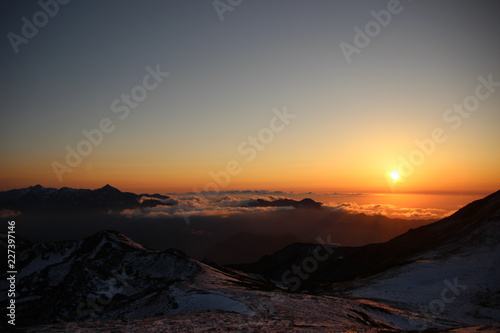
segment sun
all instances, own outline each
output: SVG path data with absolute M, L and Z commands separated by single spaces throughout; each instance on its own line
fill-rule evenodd
M 398 180 L 400 177 L 400 175 L 398 171 L 397 170 L 393 170 L 390 174 L 390 177 L 394 180 Z

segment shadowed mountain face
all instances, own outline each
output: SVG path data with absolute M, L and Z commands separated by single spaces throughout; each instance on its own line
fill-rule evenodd
M 461 209 L 451 216 L 437 222 L 411 230 L 387 242 L 378 244 L 371 244 L 359 247 L 339 247 L 326 244 L 322 251 L 329 254 L 326 259 L 318 263 L 318 268 L 305 279 L 301 279 L 295 285 L 295 290 L 306 288 L 313 288 L 321 284 L 344 282 L 373 275 L 392 268 L 413 262 L 422 258 L 442 258 L 466 251 L 474 251 L 478 248 L 489 246 L 497 246 L 500 241 L 500 191 L 482 199 L 474 202 Z M 273 280 L 281 280 L 285 272 L 294 266 L 300 266 L 306 259 L 314 256 L 319 246 L 311 244 L 293 244 L 253 264 L 236 265 L 232 267 L 249 272 L 261 274 Z
M 98 326 L 101 333 L 134 328 L 138 331 L 149 332 L 156 330 L 190 331 L 194 316 L 221 330 L 244 330 L 250 326 L 264 331 L 303 330 L 306 326 L 317 331 L 395 332 L 428 328 L 443 329 L 480 325 L 481 332 L 495 332 L 500 321 L 500 235 L 500 191 L 465 207 L 446 219 L 412 230 L 387 242 L 358 247 L 295 243 L 253 264 L 225 267 L 213 266 L 191 259 L 178 250 L 155 251 L 142 246 L 119 232 L 106 230 L 80 240 L 44 243 L 32 243 L 19 239 L 16 309 L 18 326 L 51 325 L 30 328 L 26 331 L 48 331 L 61 332 Z M 441 300 L 443 307 L 429 314 L 429 306 Z M 0 283 L 2 288 L 7 288 L 7 281 L 4 275 Z M 7 243 L 3 236 L 0 245 L 5 250 Z M 0 294 L 0 300 L 5 301 L 6 294 Z
M 70 321 L 101 317 L 106 312 L 135 306 L 134 301 L 148 294 L 168 289 L 180 281 L 184 281 L 201 272 L 200 266 L 178 250 L 157 251 L 149 250 L 120 233 L 115 231 L 103 231 L 82 240 L 67 241 L 51 243 L 36 243 L 29 246 L 25 245 L 18 255 L 17 266 L 22 267 L 17 276 L 17 299 L 19 303 L 17 313 L 21 326 L 59 321 Z M 165 307 L 175 308 L 176 304 L 170 303 Z M 35 309 L 44 309 L 44 311 L 32 311 Z

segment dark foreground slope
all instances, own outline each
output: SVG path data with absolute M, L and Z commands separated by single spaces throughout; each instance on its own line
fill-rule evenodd
M 84 239 L 60 242 L 27 244 L 19 253 L 19 269 L 17 282 L 16 311 L 16 328 L 29 332 L 76 332 L 81 331 L 104 332 L 215 332 L 261 330 L 268 332 L 288 330 L 329 331 L 337 330 L 363 332 L 371 332 L 382 329 L 394 332 L 399 328 L 389 320 L 373 313 L 373 305 L 368 306 L 362 302 L 329 296 L 291 295 L 246 274 L 228 269 L 212 267 L 189 258 L 177 250 L 153 251 L 143 247 L 117 231 L 103 231 Z M 387 308 L 396 317 L 409 315 L 398 310 Z M 6 295 L 2 293 L 0 301 L 5 305 Z M 3 330 L 14 328 L 2 322 Z M 6 286 L 2 277 L 2 290 Z
M 369 299 L 416 313 L 408 319 L 414 327 L 422 328 L 433 327 L 424 319 L 441 317 L 461 325 L 480 324 L 500 321 L 500 191 L 474 202 L 461 209 L 451 216 L 435 223 L 414 229 L 385 243 L 375 244 L 359 247 L 337 247 L 330 245 L 294 244 L 253 264 L 233 266 L 238 269 L 258 274 L 275 283 L 295 292 L 306 292 L 321 295 L 333 295 L 357 299 Z
M 411 230 L 385 243 L 371 244 L 359 247 L 342 247 L 326 244 L 320 247 L 315 244 L 293 244 L 253 264 L 233 265 L 234 268 L 263 275 L 273 280 L 278 281 L 282 280 L 283 274 L 293 266 L 301 266 L 309 258 L 327 258 L 323 260 L 317 260 L 318 268 L 307 274 L 309 278 L 301 280 L 300 289 L 310 289 L 321 284 L 343 282 L 370 276 L 398 266 L 410 263 L 425 257 L 441 258 L 462 252 L 466 249 L 473 252 L 486 248 L 497 246 L 500 242 L 500 191 L 476 201 L 464 207 L 451 216 L 434 223 Z
M 71 332 L 80 330 L 107 332 L 190 332 L 259 331 L 274 332 L 336 332 L 397 332 L 431 328 L 435 331 L 474 332 L 498 332 L 500 319 L 500 245 L 498 229 L 500 225 L 500 191 L 467 206 L 448 218 L 410 231 L 385 243 L 356 247 L 339 247 L 332 245 L 294 244 L 254 264 L 229 267 L 214 267 L 189 258 L 178 250 L 156 251 L 143 247 L 117 231 L 104 231 L 81 240 L 46 243 L 20 242 L 16 302 L 16 326 L 30 332 Z M 2 276 L 1 288 L 6 289 L 6 279 Z M 1 294 L 0 300 L 4 305 L 6 294 Z M 7 245 L 2 237 L 2 248 Z

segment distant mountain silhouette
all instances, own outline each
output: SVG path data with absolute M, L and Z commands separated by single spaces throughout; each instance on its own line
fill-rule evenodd
M 76 189 L 65 187 L 59 189 L 53 188 L 46 188 L 40 185 L 31 186 L 31 187 L 0 192 L 0 210 L 7 210 L 25 213 L 59 213 L 96 212 L 119 211 L 126 209 L 147 208 L 155 207 L 159 205 L 170 206 L 178 204 L 178 202 L 168 196 L 159 194 L 137 194 L 129 192 L 123 192 L 107 184 L 103 187 L 95 190 L 85 189 Z M 266 200 L 264 199 L 253 199 L 243 206 L 248 207 L 286 207 L 319 209 L 322 204 L 310 199 L 304 199 L 300 201 L 289 199 Z
M 248 205 L 250 207 L 283 207 L 306 208 L 317 209 L 321 208 L 322 204 L 313 200 L 309 198 L 306 198 L 299 201 L 291 199 L 284 199 L 268 200 L 259 198 L 249 202 Z
M 75 189 L 64 187 L 59 189 L 51 188 L 46 188 L 40 185 L 0 192 L 0 209 L 5 209 L 27 213 L 39 213 L 54 212 L 58 213 L 83 212 L 96 212 L 117 211 L 125 209 L 131 209 L 143 207 L 152 207 L 163 203 L 158 200 L 151 199 L 140 202 L 141 195 L 128 192 L 122 192 L 108 184 L 101 188 L 95 190 L 85 189 Z M 169 197 L 156 194 L 148 196 L 153 198 L 162 199 Z

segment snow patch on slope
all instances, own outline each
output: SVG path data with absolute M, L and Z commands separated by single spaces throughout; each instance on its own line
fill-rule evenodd
M 464 256 L 455 256 L 439 260 L 422 260 L 382 273 L 364 281 L 364 286 L 359 287 L 352 292 L 353 296 L 371 299 L 377 299 L 392 302 L 416 311 L 447 318 L 451 321 L 461 322 L 468 317 L 467 324 L 478 325 L 488 323 L 493 319 L 500 320 L 499 297 L 495 296 L 500 292 L 500 245 L 495 247 Z

